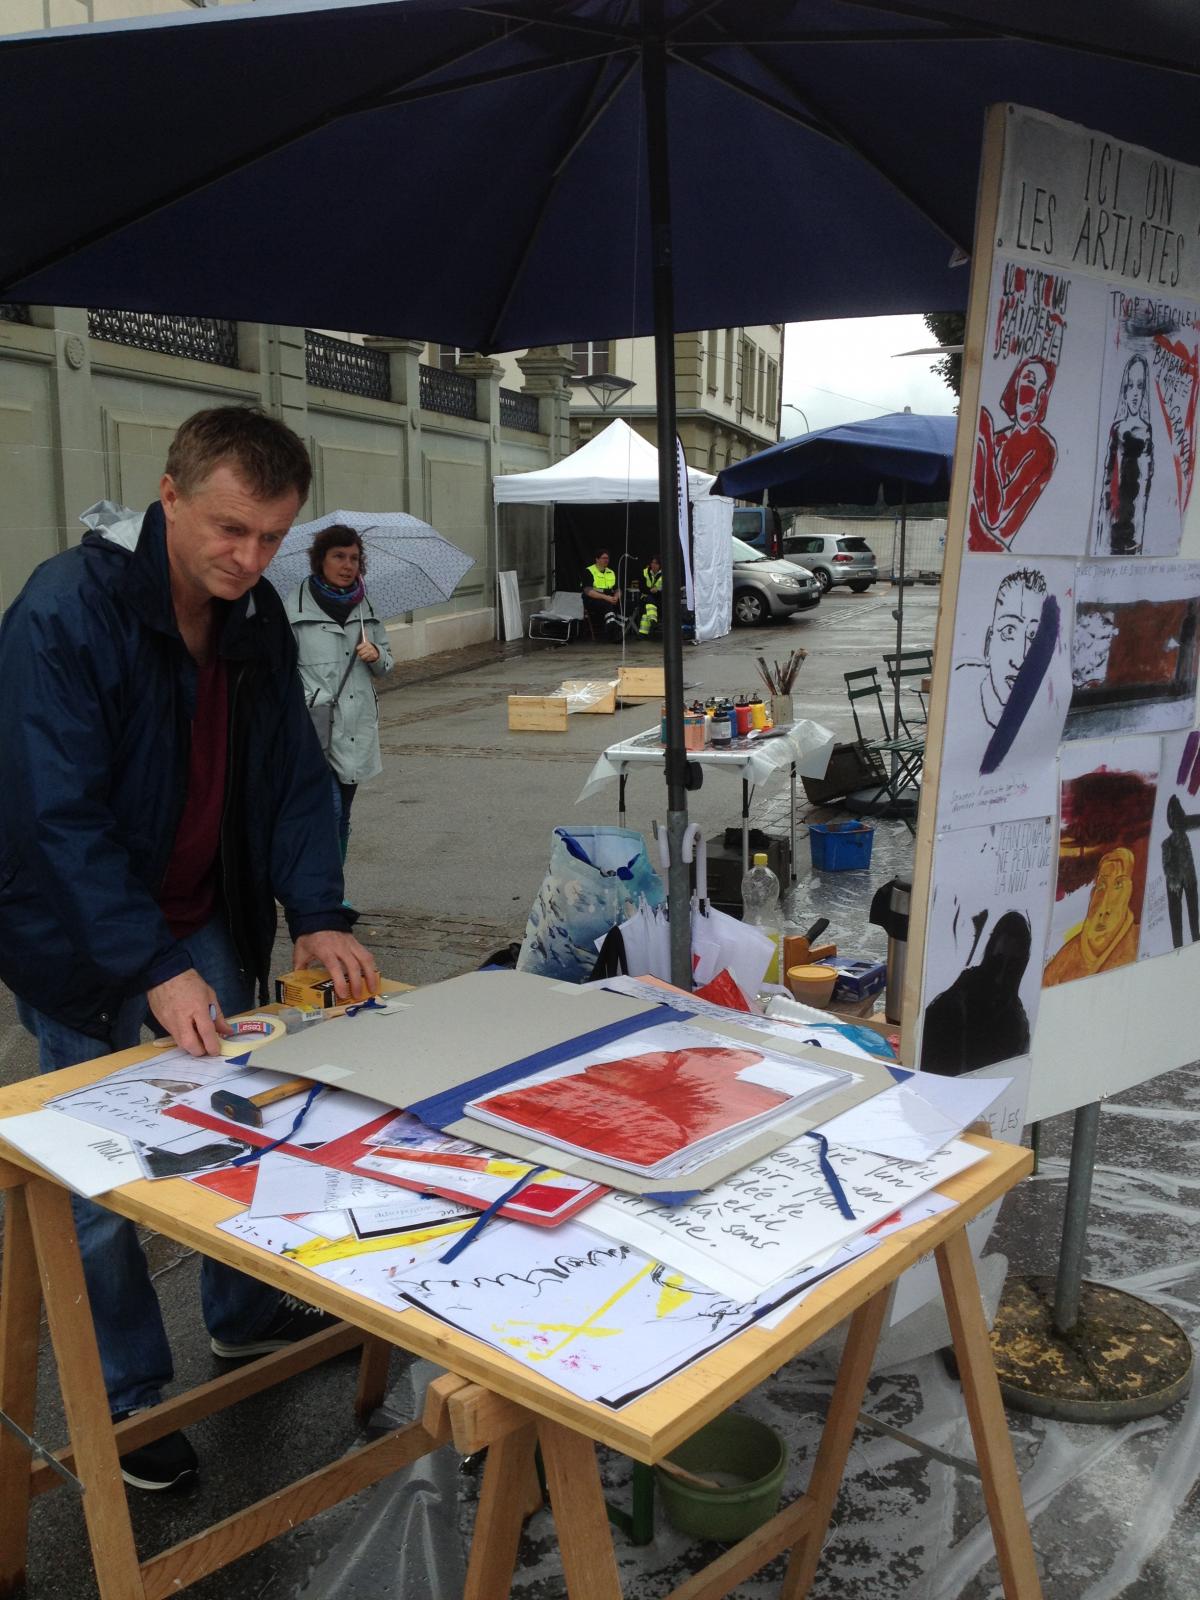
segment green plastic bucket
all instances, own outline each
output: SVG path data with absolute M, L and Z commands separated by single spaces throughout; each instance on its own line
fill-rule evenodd
M 787 1443 L 769 1425 L 731 1410 L 713 1420 L 669 1454 L 668 1459 L 691 1473 L 719 1479 L 720 1487 L 708 1489 L 673 1476 L 658 1465 L 655 1469 L 656 1486 L 669 1519 L 678 1530 L 695 1537 L 733 1543 L 755 1531 L 778 1511 L 787 1460 Z

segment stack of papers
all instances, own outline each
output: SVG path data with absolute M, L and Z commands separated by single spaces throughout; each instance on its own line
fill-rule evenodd
M 668 1023 L 560 1063 L 496 1091 L 467 1102 L 466 1111 L 478 1121 L 617 1169 L 649 1178 L 670 1178 L 692 1171 L 714 1155 L 738 1146 L 771 1122 L 816 1103 L 857 1081 L 853 1072 L 734 1042 L 693 1026 Z

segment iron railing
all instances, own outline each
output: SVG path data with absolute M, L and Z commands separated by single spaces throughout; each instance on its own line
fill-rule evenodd
M 237 323 L 229 320 L 107 309 L 88 309 L 88 332 L 95 339 L 234 368 L 238 366 Z
M 539 402 L 537 396 L 507 389 L 502 387 L 499 391 L 501 425 L 507 427 L 532 432 L 539 432 Z
M 0 319 L 16 323 L 28 324 L 31 320 L 28 305 L 9 303 L 0 303 Z
M 312 385 L 375 399 L 388 400 L 392 399 L 390 358 L 387 352 L 306 329 L 305 334 L 306 379 Z
M 420 368 L 420 405 L 424 409 L 474 421 L 477 416 L 475 379 L 467 375 L 422 364 Z

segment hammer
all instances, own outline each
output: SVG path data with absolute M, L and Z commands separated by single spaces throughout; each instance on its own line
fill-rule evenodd
M 227 1088 L 216 1090 L 211 1097 L 211 1108 L 219 1115 L 238 1124 L 261 1129 L 263 1122 L 263 1108 L 314 1086 L 311 1081 L 301 1078 L 294 1078 L 252 1096 L 239 1095 Z

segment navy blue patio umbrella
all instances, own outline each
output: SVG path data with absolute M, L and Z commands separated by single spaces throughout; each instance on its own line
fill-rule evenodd
M 897 670 L 893 677 L 893 728 L 900 728 L 900 655 L 903 648 L 903 614 L 906 567 L 907 506 L 910 500 L 945 500 L 949 494 L 957 427 L 956 416 L 917 414 L 907 411 L 828 427 L 788 439 L 728 467 L 719 474 L 711 492 L 759 502 L 766 496 L 775 504 L 787 507 L 811 505 L 874 505 L 880 500 L 900 507 L 896 633 Z
M 781 320 L 962 307 L 965 298 L 985 106 L 1007 100 L 1046 110 L 1180 159 L 1195 158 L 1200 8 L 1165 0 L 1098 6 L 1086 0 L 744 0 L 260 0 L 254 4 L 0 40 L 0 148 L 4 153 L 4 229 L 0 229 L 0 299 L 412 334 L 483 352 L 587 338 L 655 334 L 668 709 L 667 772 L 675 978 L 687 982 L 687 882 L 679 857 L 687 816 L 677 551 L 669 521 L 675 505 L 674 331 Z

